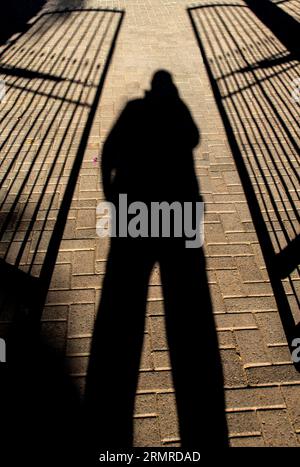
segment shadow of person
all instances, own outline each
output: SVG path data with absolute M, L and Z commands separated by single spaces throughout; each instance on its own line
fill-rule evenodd
M 202 248 L 186 248 L 187 235 L 176 237 L 174 229 L 170 228 L 170 236 L 165 238 L 161 231 L 157 238 L 145 237 L 143 232 L 135 237 L 121 237 L 121 219 L 117 227 L 118 235 L 112 239 L 100 306 L 94 330 L 86 386 L 86 407 L 92 437 L 95 449 L 111 447 L 122 448 L 133 446 L 133 417 L 145 323 L 145 315 L 149 278 L 155 263 L 159 264 L 163 291 L 167 334 L 179 422 L 182 447 L 227 446 L 227 430 L 224 412 L 223 379 L 205 265 L 205 260 Z M 188 109 L 179 96 L 170 74 L 160 69 L 153 77 L 151 90 L 143 98 L 132 101 L 127 104 L 104 144 L 102 159 L 102 172 L 103 186 L 106 199 L 118 206 L 119 194 L 126 194 L 128 204 L 140 200 L 150 209 L 151 202 L 169 202 L 192 203 L 193 208 L 201 201 L 192 152 L 199 142 L 199 133 Z M 157 371 L 158 388 L 164 390 L 159 379 L 163 372 Z M 117 220 L 120 214 L 120 205 L 117 209 Z M 193 209 L 193 223 L 197 216 Z

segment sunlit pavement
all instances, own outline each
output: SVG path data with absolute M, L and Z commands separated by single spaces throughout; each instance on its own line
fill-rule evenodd
M 182 98 L 188 106 L 201 133 L 201 142 L 194 152 L 195 166 L 206 207 L 205 222 L 205 248 L 210 288 L 224 371 L 227 414 L 231 446 L 298 446 L 300 441 L 300 375 L 293 365 L 287 340 L 293 336 L 288 324 L 299 322 L 299 274 L 296 268 L 282 278 L 275 272 L 271 285 L 268 257 L 270 251 L 278 256 L 299 234 L 299 199 L 296 164 L 299 147 L 299 107 L 298 94 L 299 63 L 245 2 L 238 0 L 235 7 L 221 6 L 213 8 L 213 2 L 191 3 L 185 0 L 63 1 L 48 1 L 42 12 L 51 13 L 42 16 L 15 42 L 2 47 L 1 78 L 5 75 L 6 95 L 1 104 L 1 212 L 14 211 L 1 238 L 1 257 L 35 277 L 41 274 L 52 234 L 85 129 L 94 106 L 95 114 L 74 191 L 42 318 L 42 332 L 58 348 L 65 352 L 75 384 L 83 391 L 95 315 L 98 308 L 109 242 L 96 236 L 96 206 L 103 198 L 100 173 L 101 148 L 109 130 L 127 101 L 144 95 L 156 70 L 165 69 L 171 72 Z M 180 446 L 175 399 L 165 333 L 159 271 L 155 269 L 150 283 L 143 355 L 135 411 L 135 446 Z M 98 104 L 97 91 L 116 30 L 119 34 Z M 296 2 L 290 1 L 284 6 L 286 13 L 299 22 Z M 116 8 L 115 12 L 77 11 L 86 8 Z M 118 32 L 121 9 L 126 12 Z M 280 269 L 280 262 L 273 261 L 273 270 Z M 196 371 L 200 376 L 202 354 Z

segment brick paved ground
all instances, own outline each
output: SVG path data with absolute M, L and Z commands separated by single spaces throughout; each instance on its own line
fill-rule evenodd
M 108 248 L 107 240 L 96 238 L 96 204 L 103 198 L 100 182 L 99 163 L 92 160 L 99 155 L 108 131 L 126 101 L 143 94 L 156 70 L 162 68 L 170 71 L 201 132 L 201 143 L 195 152 L 196 170 L 206 204 L 205 243 L 209 280 L 225 376 L 226 400 L 231 446 L 295 446 L 300 444 L 300 376 L 292 364 L 287 342 L 244 190 L 186 8 L 194 5 L 185 0 L 69 1 L 69 6 L 125 9 L 126 13 L 79 174 L 42 319 L 43 333 L 65 352 L 76 384 L 83 390 L 95 315 L 98 307 Z M 2 52 L 4 66 L 40 73 L 39 77 L 7 74 L 8 91 L 6 101 L 1 104 L 1 143 L 4 156 L 1 160 L 2 213 L 14 208 L 14 213 L 1 240 L 1 257 L 39 278 L 49 240 L 87 117 L 118 20 L 117 13 L 70 12 L 44 16 L 21 38 Z M 192 10 L 214 78 L 220 87 L 226 110 L 250 175 L 275 251 L 280 251 L 297 235 L 297 157 L 299 105 L 290 100 L 288 84 L 299 75 L 299 65 L 296 59 L 252 72 L 244 68 L 271 57 L 288 55 L 285 49 L 241 0 L 236 3 L 244 9 L 238 13 L 232 8 L 201 8 Z M 144 349 L 136 404 L 135 446 L 180 446 L 174 395 L 161 304 L 162 298 L 158 273 L 154 270 L 149 291 L 149 301 Z M 299 322 L 299 275 L 296 271 L 282 282 L 295 322 Z M 48 1 L 48 11 L 65 6 L 67 1 Z M 298 16 L 296 2 L 290 1 L 290 10 Z M 274 208 L 273 199 L 279 204 L 279 213 Z M 103 31 L 107 33 L 98 51 Z

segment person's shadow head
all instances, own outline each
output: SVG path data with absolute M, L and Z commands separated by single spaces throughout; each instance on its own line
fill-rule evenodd
M 179 97 L 177 88 L 174 83 L 172 75 L 168 71 L 164 70 L 159 70 L 153 74 L 151 85 L 151 90 L 149 91 L 152 97 L 162 98 L 177 98 Z
M 104 193 L 108 200 L 116 199 L 120 193 L 126 193 L 129 198 L 142 201 L 165 200 L 193 200 L 200 195 L 194 168 L 193 149 L 199 144 L 200 138 L 198 129 L 187 106 L 180 97 L 176 86 L 170 73 L 164 70 L 159 70 L 153 75 L 150 90 L 146 91 L 144 97 L 128 102 L 114 125 L 105 142 L 102 155 L 102 177 Z
M 164 307 L 167 336 L 178 412 L 182 447 L 200 447 L 211 441 L 216 446 L 224 446 L 228 442 L 224 412 L 223 379 L 202 248 L 186 248 L 185 238 L 158 237 L 152 239 L 150 226 L 147 238 L 129 236 L 112 238 L 99 309 L 94 330 L 86 386 L 86 399 L 89 424 L 92 428 L 91 439 L 95 446 L 122 448 L 132 446 L 134 405 L 143 344 L 149 279 L 155 263 L 159 264 L 164 302 L 152 301 L 149 321 L 153 325 L 162 314 L 162 302 Z M 193 161 L 193 150 L 199 142 L 199 131 L 188 108 L 180 97 L 170 72 L 159 70 L 153 76 L 150 90 L 145 92 L 145 97 L 128 102 L 109 134 L 104 145 L 102 155 L 102 181 L 106 198 L 118 205 L 120 195 L 126 195 L 129 203 L 142 202 L 148 208 L 163 201 L 169 205 L 174 202 L 182 206 L 186 202 L 195 207 L 199 200 L 199 189 Z M 151 351 L 152 368 L 147 370 L 151 387 L 154 393 L 158 390 L 162 373 L 155 363 L 155 357 L 162 349 L 154 347 Z

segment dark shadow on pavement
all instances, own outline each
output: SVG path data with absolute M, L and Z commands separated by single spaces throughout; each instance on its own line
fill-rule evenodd
M 10 329 L 9 335 L 6 339 L 7 355 L 7 363 L 1 363 L 0 370 L 0 395 L 2 403 L 1 412 L 1 452 L 0 457 L 1 465 L 16 465 L 26 463 L 32 465 L 55 465 L 58 461 L 65 465 L 77 465 L 79 458 L 84 466 L 83 436 L 84 431 L 82 422 L 81 399 L 67 368 L 64 355 L 57 351 L 52 344 L 36 336 L 26 322 L 19 323 Z
M 22 32 L 26 31 L 29 27 L 27 22 L 38 13 L 46 2 L 46 0 L 11 0 L 9 1 L 4 1 L 1 3 L 0 38 L 0 45 L 8 39 L 14 34 L 18 32 Z
M 185 238 L 174 238 L 171 233 L 171 238 L 112 238 L 99 311 L 94 330 L 86 387 L 87 425 L 93 427 L 90 436 L 93 451 L 108 447 L 125 448 L 132 446 L 134 405 L 144 334 L 149 278 L 155 264 L 159 263 L 163 292 L 167 335 L 179 420 L 182 448 L 197 448 L 219 447 L 227 445 L 227 430 L 225 418 L 222 369 L 206 272 L 203 248 L 186 248 Z M 117 205 L 119 194 L 128 194 L 128 203 L 141 200 L 150 208 L 150 202 L 192 202 L 194 208 L 201 199 L 193 161 L 193 148 L 199 143 L 199 133 L 188 109 L 181 99 L 169 73 L 165 71 L 159 71 L 154 76 L 151 89 L 144 98 L 129 102 L 121 114 L 105 143 L 102 158 L 102 175 L 104 191 L 107 199 Z M 156 309 L 159 302 L 150 301 L 153 315 L 162 314 L 162 310 Z
M 299 33 L 300 35 L 300 22 L 291 15 L 282 9 L 278 7 L 278 5 L 270 0 L 245 0 L 247 4 L 256 15 L 285 46 L 289 50 L 293 56 L 299 60 L 300 56 Z

